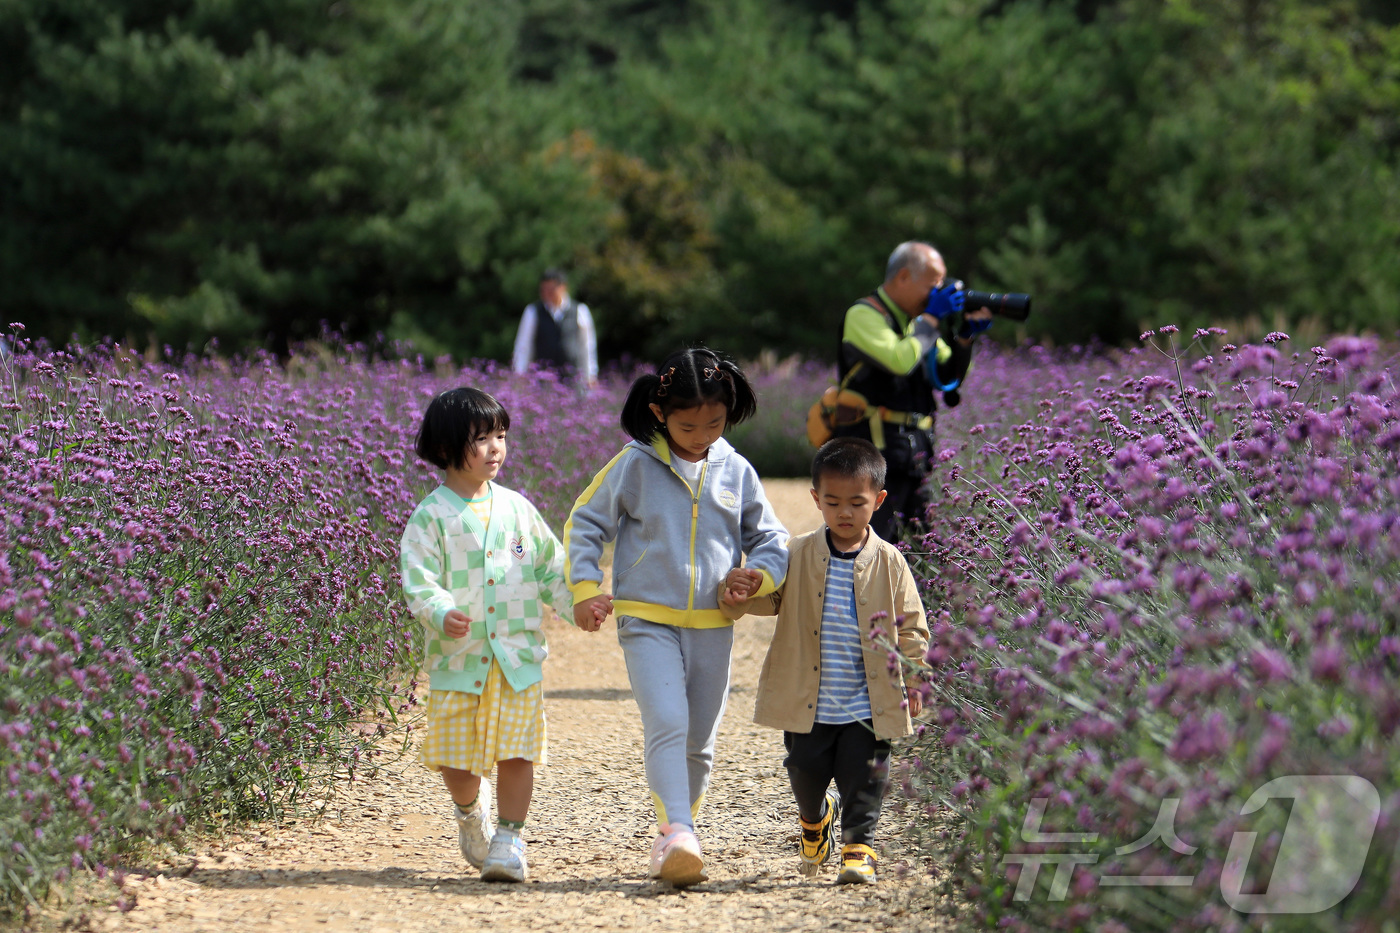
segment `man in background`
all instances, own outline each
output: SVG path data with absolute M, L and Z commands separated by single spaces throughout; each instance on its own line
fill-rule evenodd
M 550 268 L 543 273 L 539 285 L 540 300 L 527 306 L 520 321 L 513 353 L 512 368 L 515 373 L 526 373 L 533 363 L 545 364 L 557 370 L 565 381 L 576 381 L 581 388 L 593 387 L 597 379 L 596 330 L 588 305 L 577 302 L 569 295 L 566 274 L 558 268 Z
M 854 303 L 843 315 L 837 367 L 842 384 L 867 399 L 869 417 L 835 429 L 835 435 L 865 438 L 879 447 L 887 463 L 886 489 L 888 494 L 870 522 L 878 535 L 888 541 L 898 540 L 900 525 L 921 525 L 932 496 L 927 483 L 933 468 L 935 391 L 941 391 L 949 407 L 958 403 L 957 389 L 970 364 L 974 339 L 991 325 L 992 315 L 988 308 L 965 309 L 962 283 L 950 281 L 943 256 L 927 242 L 911 241 L 898 245 L 888 259 L 885 280 L 875 293 Z M 943 318 L 958 322 L 952 338 L 946 341 L 940 333 Z

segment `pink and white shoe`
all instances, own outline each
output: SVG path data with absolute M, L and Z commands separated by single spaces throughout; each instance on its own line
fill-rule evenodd
M 661 879 L 678 888 L 707 881 L 703 858 L 698 840 L 692 831 L 681 825 L 660 825 L 660 833 L 652 847 L 650 877 Z

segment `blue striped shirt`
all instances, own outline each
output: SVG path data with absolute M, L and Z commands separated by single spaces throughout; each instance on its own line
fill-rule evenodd
M 854 559 L 860 550 L 843 553 L 832 548 L 825 584 L 820 639 L 820 671 L 819 690 L 815 722 L 827 724 L 843 724 L 872 718 L 862 647 L 862 637 L 856 614 L 854 587 Z

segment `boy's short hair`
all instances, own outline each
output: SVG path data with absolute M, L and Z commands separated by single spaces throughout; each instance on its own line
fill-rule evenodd
M 876 491 L 884 489 L 886 478 L 886 462 L 879 449 L 869 440 L 852 437 L 842 437 L 827 441 L 815 454 L 812 465 L 812 484 L 814 489 L 819 489 L 822 477 L 827 474 L 867 480 Z
M 568 279 L 566 271 L 559 267 L 551 267 L 544 270 L 540 277 L 540 282 L 552 281 L 560 284 L 567 285 Z

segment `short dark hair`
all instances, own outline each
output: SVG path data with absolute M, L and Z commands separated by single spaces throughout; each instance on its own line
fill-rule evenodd
M 415 443 L 415 453 L 423 460 L 441 469 L 464 469 L 468 450 L 473 448 L 481 436 L 510 429 L 509 413 L 493 396 L 469 386 L 443 391 L 431 401 L 425 413 Z
M 696 347 L 672 353 L 654 373 L 641 376 L 635 380 L 624 403 L 621 421 L 624 430 L 638 442 L 649 443 L 663 428 L 649 407 L 655 402 L 667 416 L 674 410 L 695 408 L 710 402 L 721 402 L 726 410 L 726 428 L 746 420 L 756 412 L 757 400 L 753 388 L 738 365 L 714 351 L 703 347 Z
M 562 268 L 556 267 L 551 267 L 544 270 L 540 278 L 540 282 L 553 281 L 563 284 L 567 284 L 568 280 L 567 274 Z
M 869 440 L 852 437 L 842 437 L 827 441 L 815 454 L 812 465 L 812 484 L 814 489 L 819 489 L 822 477 L 827 474 L 850 478 L 867 480 L 876 491 L 884 489 L 886 478 L 886 462 L 879 449 Z

